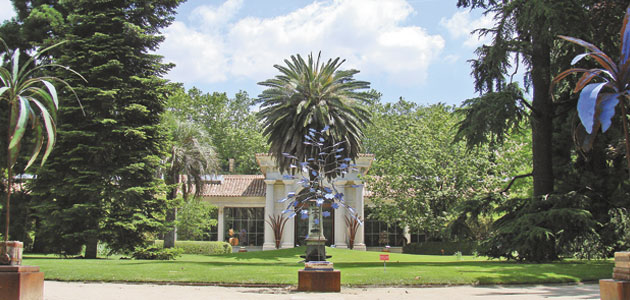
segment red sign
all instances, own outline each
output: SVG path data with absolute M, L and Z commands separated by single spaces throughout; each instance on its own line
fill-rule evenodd
M 389 254 L 381 254 L 380 256 L 380 260 L 386 261 L 389 260 Z

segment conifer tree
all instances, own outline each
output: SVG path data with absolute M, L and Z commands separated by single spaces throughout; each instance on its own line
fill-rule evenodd
M 165 137 L 160 126 L 160 119 L 168 89 L 162 76 L 172 65 L 162 63 L 162 57 L 149 52 L 156 50 L 163 38 L 158 32 L 172 22 L 175 9 L 182 0 L 132 1 L 113 0 L 105 1 L 78 0 L 74 1 L 17 1 L 13 2 L 18 11 L 18 24 L 22 25 L 23 35 L 31 33 L 33 41 L 45 44 L 55 40 L 64 40 L 68 42 L 52 53 L 52 59 L 61 64 L 70 66 L 85 77 L 88 83 L 70 81 L 81 100 L 82 108 L 68 94 L 61 98 L 63 108 L 59 112 L 58 143 L 45 168 L 39 171 L 34 191 L 41 201 L 38 208 L 40 221 L 35 248 L 45 246 L 48 250 L 67 253 L 77 253 L 83 245 L 87 245 L 86 257 L 95 257 L 97 241 L 105 241 L 113 250 L 130 250 L 144 242 L 148 233 L 161 230 L 166 206 L 161 180 L 157 176 L 161 156 L 165 149 Z M 54 17 L 58 21 L 45 30 L 36 32 L 26 26 L 35 16 L 39 18 Z

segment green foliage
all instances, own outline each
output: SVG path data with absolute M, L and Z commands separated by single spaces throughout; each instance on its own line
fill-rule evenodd
M 472 255 L 476 251 L 477 245 L 476 243 L 471 241 L 449 242 L 440 242 L 428 241 L 421 243 L 411 243 L 403 246 L 403 253 L 410 254 L 433 255 L 453 255 L 459 252 L 460 254 L 465 255 Z
M 175 242 L 175 248 L 182 250 L 182 253 L 187 254 L 215 255 L 219 255 L 232 253 L 232 247 L 229 243 L 225 242 L 213 241 L 189 241 L 179 240 Z M 156 240 L 154 245 L 159 248 L 162 248 L 164 242 L 160 240 Z
M 616 246 L 620 249 L 627 251 L 630 247 L 630 211 L 626 208 L 614 208 L 609 211 L 610 219 L 610 224 L 617 237 L 618 237 Z
M 187 91 L 178 87 L 169 97 L 167 103 L 167 110 L 181 119 L 188 120 L 200 127 L 205 131 L 212 141 L 212 145 L 215 147 L 220 167 L 223 172 L 228 172 L 228 160 L 232 157 L 235 161 L 234 174 L 254 174 L 260 171 L 255 158 L 255 154 L 267 152 L 268 147 L 262 133 L 262 126 L 257 120 L 252 109 L 254 102 L 246 92 L 238 92 L 232 100 L 224 93 L 204 93 L 198 89 L 194 88 Z
M 165 160 L 165 167 L 163 171 L 165 183 L 169 185 L 169 192 L 167 197 L 171 202 L 171 207 L 166 216 L 166 222 L 172 222 L 176 221 L 177 215 L 177 211 L 180 201 L 176 201 L 178 193 L 182 193 L 184 202 L 196 201 L 188 197 L 194 190 L 194 196 L 197 197 L 201 196 L 205 185 L 204 176 L 214 174 L 218 171 L 217 166 L 216 153 L 209 137 L 204 130 L 196 124 L 186 120 L 181 120 L 171 113 L 164 114 L 163 120 L 169 132 L 170 140 L 168 155 Z M 167 248 L 173 247 L 176 236 L 176 230 L 174 226 L 165 236 L 165 243 Z
M 147 5 L 141 1 L 112 2 L 94 1 L 14 1 L 19 13 L 18 23 L 23 22 L 34 12 L 33 8 L 42 5 L 48 6 L 47 15 L 53 15 L 50 9 L 54 9 L 62 15 L 63 23 L 46 32 L 38 41 L 44 45 L 57 38 L 65 39 L 66 43 L 50 52 L 49 60 L 69 66 L 86 77 L 88 84 L 72 78 L 68 81 L 75 89 L 84 106 L 85 116 L 72 95 L 61 90 L 57 145 L 44 169 L 39 170 L 33 194 L 39 198 L 37 208 L 40 219 L 36 234 L 35 251 L 47 250 L 74 252 L 90 238 L 96 237 L 117 251 L 130 251 L 144 243 L 148 235 L 162 230 L 166 205 L 165 190 L 161 180 L 156 176 L 166 147 L 166 138 L 160 123 L 160 115 L 164 110 L 166 80 L 159 78 L 172 66 L 161 63 L 161 57 L 149 53 L 155 49 L 164 38 L 158 32 L 172 22 L 175 9 L 181 1 L 175 0 L 159 0 Z
M 496 145 L 502 145 L 511 133 L 517 133 L 521 130 L 528 113 L 523 94 L 517 83 L 512 83 L 503 88 L 500 92 L 487 93 L 480 97 L 465 100 L 461 108 L 456 111 L 463 115 L 463 119 L 457 124 L 458 130 L 454 141 L 465 140 L 469 149 L 487 144 L 491 146 Z
M 513 173 L 528 169 L 529 161 L 526 153 L 529 146 L 524 137 L 520 136 L 506 140 L 503 148 L 498 146 L 493 149 L 486 146 L 477 149 L 467 150 L 464 141 L 453 142 L 456 131 L 455 125 L 460 121 L 459 116 L 453 112 L 453 108 L 442 105 L 421 106 L 402 100 L 396 103 L 381 104 L 376 102 L 372 108 L 374 112 L 373 124 L 366 131 L 365 148 L 376 157 L 367 179 L 369 188 L 373 195 L 370 199 L 377 208 L 371 217 L 391 223 L 398 223 L 409 226 L 412 231 L 424 231 L 430 239 L 442 239 L 447 237 L 447 225 L 456 218 L 458 208 L 463 202 L 504 188 L 505 178 L 509 178 Z M 516 194 L 527 193 L 531 186 L 525 181 L 520 183 L 512 192 Z
M 579 237 L 594 233 L 596 224 L 590 212 L 585 209 L 589 201 L 587 196 L 575 192 L 562 195 L 551 195 L 544 197 L 535 197 L 531 199 L 511 199 L 499 205 L 499 210 L 505 214 L 495 221 L 489 238 L 480 243 L 479 251 L 481 255 L 497 258 L 502 257 L 509 259 L 523 260 L 535 262 L 549 261 L 558 259 L 562 253 L 561 246 L 573 242 Z
M 33 232 L 35 227 L 36 217 L 33 207 L 35 200 L 29 192 L 26 184 L 20 183 L 21 188 L 12 192 L 11 199 L 11 230 L 9 240 L 20 241 L 24 243 L 24 251 L 26 252 L 31 251 L 33 244 Z M 1 205 L 0 215 L 6 215 L 5 205 Z M 0 225 L 1 232 L 4 232 L 5 225 L 3 221 Z
M 178 211 L 177 229 L 178 239 L 185 240 L 209 240 L 211 231 L 217 229 L 213 228 L 217 225 L 217 208 L 209 203 L 192 199 L 192 200 L 184 203 L 182 207 Z
M 320 131 L 330 127 L 323 138 L 325 148 L 343 141 L 343 150 L 338 154 L 345 158 L 356 159 L 362 148 L 363 130 L 370 120 L 370 114 L 365 105 L 370 98 L 370 94 L 360 91 L 369 88 L 369 82 L 355 80 L 353 77 L 359 70 L 339 70 L 344 61 L 337 58 L 320 63 L 320 54 L 315 61 L 311 53 L 306 61 L 298 54 L 284 61 L 287 66 L 273 65 L 281 74 L 274 78 L 258 83 L 266 88 L 259 97 L 261 105 L 259 116 L 263 124 L 263 133 L 267 135 L 271 153 L 275 159 L 280 171 L 290 171 L 291 159 L 282 155 L 287 153 L 296 157 L 297 162 L 302 162 L 315 156 L 315 146 L 305 145 L 309 129 Z M 325 171 L 331 171 L 335 166 L 331 164 Z
M 171 248 L 165 249 L 160 247 L 154 246 L 149 246 L 145 247 L 137 247 L 134 251 L 132 255 L 133 259 L 148 260 L 173 260 L 182 254 L 183 250 L 179 248 Z

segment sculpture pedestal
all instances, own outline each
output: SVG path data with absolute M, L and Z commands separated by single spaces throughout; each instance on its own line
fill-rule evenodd
M 603 279 L 599 281 L 600 289 L 600 294 L 601 300 L 619 300 L 630 299 L 630 281 L 619 280 L 611 279 Z
M 316 270 L 298 270 L 298 291 L 328 292 L 340 292 L 340 271 L 336 270 L 328 270 L 324 271 Z
M 0 299 L 7 300 L 43 300 L 44 277 L 44 273 L 39 271 L 39 267 L 35 266 L 0 266 Z

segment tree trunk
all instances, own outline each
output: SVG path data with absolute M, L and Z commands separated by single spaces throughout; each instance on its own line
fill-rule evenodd
M 164 241 L 164 248 L 172 248 L 175 246 L 175 242 L 177 239 L 177 229 L 175 224 L 174 223 L 177 219 L 177 208 L 173 208 L 169 210 L 168 211 L 166 217 L 166 222 L 169 223 L 173 223 L 172 228 L 173 229 L 169 231 L 165 234 Z
M 553 108 L 553 104 L 549 93 L 550 81 L 550 47 L 546 39 L 540 38 L 532 37 L 533 48 L 532 63 L 533 99 L 532 104 L 533 110 L 531 123 L 532 129 L 532 145 L 533 167 L 533 190 L 534 196 L 539 196 L 551 193 L 554 189 L 554 178 L 552 160 Z
M 98 245 L 99 241 L 98 238 L 94 237 L 90 237 L 87 241 L 86 245 L 85 256 L 86 259 L 96 259 L 98 254 Z

